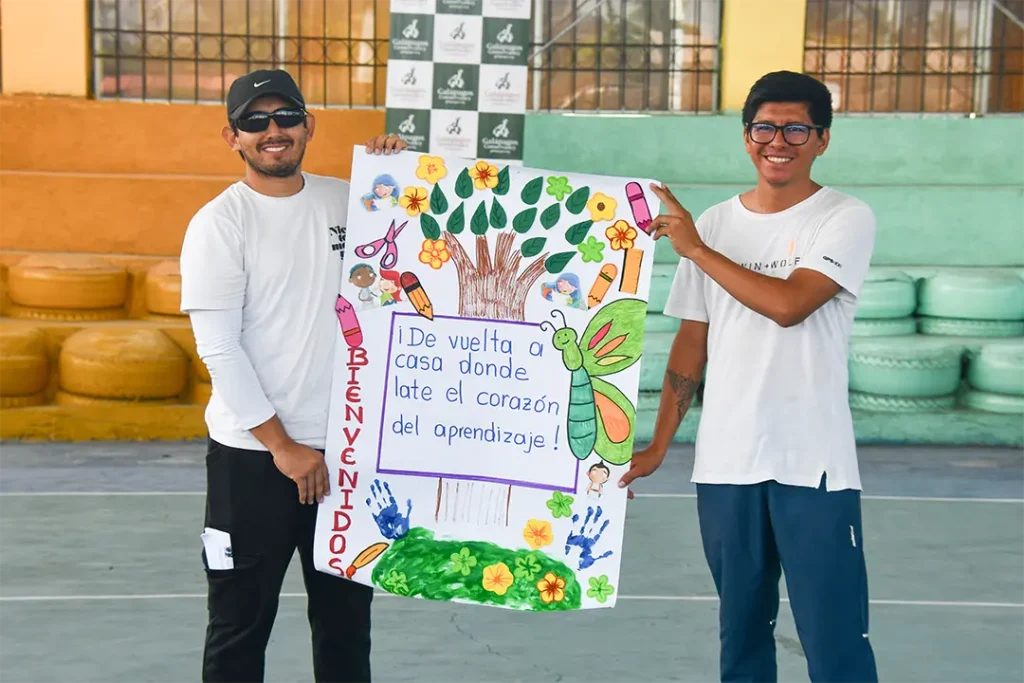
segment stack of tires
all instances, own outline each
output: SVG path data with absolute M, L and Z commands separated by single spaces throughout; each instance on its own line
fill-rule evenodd
M 963 397 L 964 406 L 971 409 L 1002 413 L 1024 413 L 1024 342 L 992 342 L 968 351 L 967 385 Z
M 917 330 L 917 323 L 914 317 L 917 301 L 916 285 L 913 278 L 903 272 L 885 272 L 872 270 L 868 273 L 862 286 L 852 330 L 852 337 L 884 337 L 914 335 Z
M 991 272 L 987 273 L 946 271 L 922 279 L 918 296 L 918 331 L 923 335 L 983 338 L 1024 336 L 1024 279 L 1010 273 Z
M 849 358 L 849 400 L 851 409 L 878 412 L 927 412 L 955 409 L 961 383 L 964 352 L 960 346 L 945 344 L 887 344 L 863 342 L 852 346 Z

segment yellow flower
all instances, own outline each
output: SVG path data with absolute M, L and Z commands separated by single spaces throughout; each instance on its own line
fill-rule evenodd
M 508 589 L 514 582 L 514 577 L 505 563 L 498 563 L 484 568 L 482 584 L 485 589 L 498 595 L 504 595 Z
M 610 241 L 613 250 L 627 250 L 632 248 L 638 233 L 635 228 L 631 226 L 624 220 L 620 219 L 607 229 L 605 235 Z
M 612 220 L 617 206 L 616 200 L 602 193 L 598 192 L 587 202 L 586 208 L 590 211 L 591 220 L 595 222 L 606 220 Z
M 470 171 L 470 175 L 473 179 L 475 188 L 479 190 L 496 187 L 498 183 L 498 169 L 494 166 L 485 161 L 478 161 Z
M 559 602 L 563 600 L 565 595 L 564 589 L 566 584 L 565 580 L 549 571 L 536 585 L 541 594 L 541 598 L 544 603 Z
M 527 543 L 536 550 L 553 542 L 553 534 L 550 522 L 534 519 L 530 519 L 523 531 L 523 536 Z
M 424 211 L 428 205 L 426 188 L 411 186 L 406 188 L 399 200 L 399 205 L 406 209 L 408 216 L 415 216 Z
M 419 255 L 419 261 L 423 263 L 428 264 L 435 270 L 440 269 L 442 265 L 450 259 L 450 254 L 448 250 L 444 239 L 433 240 L 427 239 L 423 241 L 421 251 Z
M 431 184 L 435 184 L 447 175 L 447 170 L 444 164 L 444 158 L 426 155 L 419 156 L 419 165 L 416 171 L 416 176 L 421 179 Z

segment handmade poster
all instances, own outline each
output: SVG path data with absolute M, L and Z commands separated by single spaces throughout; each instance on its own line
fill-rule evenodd
M 327 446 L 332 492 L 320 507 L 315 543 L 317 568 L 401 596 L 542 611 L 613 607 L 618 594 L 626 499 L 616 480 L 628 469 L 633 447 L 646 306 L 653 267 L 654 241 L 647 232 L 657 203 L 647 179 L 581 175 L 406 152 L 393 156 L 368 155 L 359 147 L 355 149 L 344 256 L 344 280 L 337 302 L 338 342 Z
M 528 70 L 532 0 L 391 0 L 386 96 L 386 131 L 401 134 L 411 150 L 442 156 L 463 156 L 496 159 L 514 163 L 522 161 Z

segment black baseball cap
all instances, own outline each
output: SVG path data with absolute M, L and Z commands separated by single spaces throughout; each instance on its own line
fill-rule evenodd
M 249 105 L 258 98 L 269 95 L 276 95 L 290 101 L 300 108 L 305 108 L 305 101 L 296 83 L 288 72 L 280 69 L 266 70 L 260 69 L 240 77 L 233 82 L 227 95 L 227 110 L 229 120 L 233 121 L 243 114 Z

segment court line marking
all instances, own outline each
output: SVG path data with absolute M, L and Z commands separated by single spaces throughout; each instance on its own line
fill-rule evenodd
M 147 497 L 164 496 L 204 496 L 206 492 L 200 491 L 50 491 L 31 492 L 17 491 L 15 492 L 0 492 L 0 497 L 45 497 L 68 496 L 143 496 Z M 1024 504 L 1024 498 L 987 498 L 953 497 L 903 496 L 863 495 L 861 500 L 957 503 Z M 691 493 L 635 493 L 635 499 L 695 499 L 697 494 Z
M 73 601 L 104 601 L 204 599 L 208 596 L 204 593 L 171 593 L 167 594 L 129 594 L 46 596 L 0 596 L 0 602 L 50 602 Z M 1000 602 L 947 601 L 901 600 L 871 599 L 870 605 L 885 606 L 937 607 L 1007 609 L 1024 609 L 1024 603 Z M 622 601 L 653 602 L 717 602 L 719 597 L 711 595 L 622 595 L 617 598 Z M 307 598 L 306 593 L 298 593 L 282 592 L 280 598 Z M 374 592 L 374 598 L 396 598 L 401 597 L 383 592 Z M 781 598 L 780 602 L 789 603 L 789 598 Z

